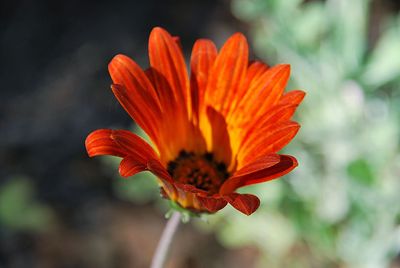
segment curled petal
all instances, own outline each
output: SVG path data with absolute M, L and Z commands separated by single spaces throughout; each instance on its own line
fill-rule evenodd
M 220 198 L 209 196 L 205 196 L 197 195 L 197 197 L 201 205 L 202 206 L 207 209 L 210 213 L 213 213 L 218 211 L 222 209 L 227 205 L 227 201 L 222 198 Z
M 131 155 L 137 156 L 146 160 L 152 159 L 156 159 L 158 158 L 156 154 L 150 145 L 141 138 L 135 134 L 129 131 L 125 130 L 112 130 L 110 135 L 111 139 L 123 149 Z
M 237 177 L 248 175 L 255 172 L 256 171 L 268 168 L 277 164 L 280 162 L 280 156 L 277 154 L 268 154 L 258 158 L 247 165 L 241 168 L 234 173 L 234 176 Z
M 126 178 L 127 177 L 132 176 L 140 172 L 147 170 L 146 165 L 137 160 L 135 157 L 128 157 L 130 156 L 126 157 L 121 161 L 119 168 L 119 172 L 121 176 Z
M 292 170 L 298 165 L 297 161 L 294 157 L 287 155 L 279 155 L 280 159 L 278 163 L 271 166 L 270 163 L 266 163 L 264 169 L 260 164 L 255 164 L 254 167 L 253 172 L 249 172 L 245 174 L 241 174 L 241 172 L 236 173 L 230 178 L 221 186 L 220 193 L 222 195 L 231 193 L 238 188 L 245 186 L 268 181 L 282 176 L 286 174 Z M 252 164 L 248 164 L 250 166 L 242 168 L 250 170 Z M 254 168 L 258 166 L 258 169 Z
M 231 194 L 224 196 L 225 200 L 231 204 L 234 208 L 247 215 L 250 215 L 257 210 L 260 204 L 260 200 L 256 196 L 249 194 L 245 194 L 231 193 Z
M 111 155 L 120 157 L 124 157 L 128 152 L 124 149 L 119 146 L 111 137 L 112 130 L 108 129 L 99 129 L 89 134 L 85 141 L 85 145 L 88 155 L 91 157 L 102 155 Z

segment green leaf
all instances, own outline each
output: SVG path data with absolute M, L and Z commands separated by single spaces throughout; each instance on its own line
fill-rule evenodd
M 35 191 L 33 186 L 27 177 L 19 177 L 11 180 L 3 186 L 0 192 L 0 223 L 11 229 L 18 230 L 38 231 L 46 229 L 50 223 L 52 217 L 52 213 L 50 209 L 34 199 Z
M 370 166 L 366 160 L 364 159 L 357 159 L 349 164 L 347 168 L 348 175 L 357 182 L 364 185 L 368 185 L 368 186 L 373 184 L 375 180 L 373 172 Z

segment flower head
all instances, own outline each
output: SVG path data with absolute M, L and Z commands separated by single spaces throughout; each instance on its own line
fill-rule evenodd
M 120 176 L 127 177 L 143 171 L 149 171 L 157 176 L 163 196 L 192 211 L 213 213 L 223 208 L 228 203 L 245 214 L 250 215 L 259 207 L 260 201 L 256 196 L 249 194 L 240 194 L 235 192 L 238 188 L 275 179 L 289 172 L 297 166 L 297 161 L 293 156 L 277 154 L 296 134 L 300 126 L 290 119 L 305 95 L 303 91 L 297 90 L 284 93 L 284 89 L 289 78 L 290 65 L 279 65 L 270 67 L 260 61 L 249 62 L 247 41 L 241 33 L 236 33 L 228 39 L 219 52 L 212 41 L 205 39 L 197 40 L 194 45 L 190 61 L 190 77 L 188 73 L 178 39 L 160 27 L 152 29 L 149 40 L 149 51 L 150 67 L 144 71 L 129 57 L 122 55 L 115 56 L 109 64 L 109 70 L 113 83 L 111 87 L 114 94 L 126 111 L 147 134 L 151 140 L 152 146 L 136 135 L 126 130 L 99 129 L 93 132 L 86 139 L 86 148 L 89 156 L 112 155 L 122 158 L 119 168 Z

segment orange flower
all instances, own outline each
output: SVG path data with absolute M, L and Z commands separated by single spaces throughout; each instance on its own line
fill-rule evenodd
M 256 196 L 249 194 L 240 194 L 235 192 L 238 188 L 275 179 L 289 172 L 298 165 L 294 157 L 276 153 L 292 140 L 301 126 L 290 119 L 306 93 L 298 90 L 283 94 L 290 73 L 290 65 L 278 65 L 271 68 L 258 61 L 248 63 L 248 43 L 242 33 L 237 33 L 229 38 L 219 52 L 212 41 L 205 39 L 196 40 L 193 48 L 190 63 L 191 73 L 189 77 L 178 39 L 159 27 L 152 29 L 149 40 L 149 50 L 150 68 L 144 71 L 129 57 L 122 55 L 115 56 L 109 65 L 109 70 L 113 83 L 111 87 L 116 97 L 127 112 L 148 135 L 153 145 L 151 146 L 138 136 L 126 130 L 99 129 L 93 132 L 87 137 L 85 144 L 89 156 L 111 155 L 123 158 L 119 167 L 120 176 L 127 177 L 143 171 L 150 171 L 158 177 L 163 196 L 174 201 L 182 207 L 198 213 L 204 212 L 213 213 L 223 208 L 228 203 L 243 213 L 249 215 L 259 207 L 260 201 Z

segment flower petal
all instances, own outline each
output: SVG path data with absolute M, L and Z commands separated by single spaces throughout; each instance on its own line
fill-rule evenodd
M 112 129 L 99 129 L 94 131 L 88 135 L 85 141 L 85 145 L 88 155 L 91 157 L 102 155 L 112 155 L 114 156 L 123 157 L 127 155 L 127 151 L 120 147 L 111 137 Z
M 119 172 L 121 176 L 126 178 L 127 177 L 135 175 L 137 173 L 144 171 L 146 171 L 146 165 L 141 162 L 143 161 L 138 161 L 137 158 L 130 156 L 126 157 L 121 161 L 119 168 Z
M 128 113 L 142 128 L 150 137 L 154 142 L 157 136 L 156 133 L 156 129 L 158 129 L 158 120 L 161 115 L 160 104 L 157 93 L 149 80 L 141 68 L 132 60 L 128 57 L 123 55 L 116 55 L 109 65 L 109 72 L 114 83 L 112 87 L 113 92 L 121 104 Z
M 267 161 L 264 168 L 259 164 L 255 164 L 253 167 L 253 172 L 249 172 L 245 174 L 241 174 L 241 172 L 236 173 L 230 178 L 221 186 L 220 193 L 222 195 L 231 193 L 237 189 L 244 186 L 268 181 L 282 176 L 288 173 L 292 170 L 298 165 L 297 160 L 293 156 L 285 155 L 279 155 L 280 158 L 279 163 L 271 166 Z M 243 167 L 247 169 L 251 169 L 251 163 L 248 167 Z
M 254 61 L 250 63 L 248 67 L 246 78 L 249 81 L 251 81 L 255 79 L 258 79 L 258 77 L 264 74 L 270 67 L 266 64 L 262 62 L 258 61 Z
M 250 163 L 242 167 L 234 173 L 232 177 L 228 178 L 221 186 L 219 192 L 221 194 L 225 194 L 230 193 L 234 191 L 244 183 L 244 180 L 250 176 L 251 177 L 258 172 L 262 170 L 265 170 L 278 164 L 281 160 L 281 156 L 277 154 L 268 154 L 258 158 Z
M 262 128 L 256 130 L 256 132 L 251 134 L 247 140 L 242 144 L 242 147 L 237 156 L 238 160 L 239 166 L 245 165 L 250 162 L 262 155 L 270 153 L 275 153 L 282 149 L 286 145 L 292 140 L 297 133 L 300 127 L 298 123 L 291 121 L 287 121 L 283 122 L 280 122 L 274 125 L 268 125 Z
M 273 106 L 273 107 L 260 117 L 249 124 L 247 128 L 241 131 L 239 139 L 240 139 L 240 147 L 245 148 L 250 141 L 249 140 L 254 141 L 257 135 L 265 136 L 266 131 L 269 129 L 273 129 L 274 125 L 277 126 L 277 124 L 285 124 L 289 123 L 292 117 L 298 106 L 297 104 L 291 104 L 284 103 L 277 105 Z
M 299 105 L 302 101 L 304 98 L 306 93 L 304 91 L 300 90 L 293 90 L 284 94 L 281 98 L 279 102 L 281 104 L 290 104 Z
M 191 86 L 192 106 L 194 118 L 196 118 L 197 122 L 199 121 L 199 114 L 203 107 L 205 90 L 206 90 L 208 79 L 209 81 L 210 72 L 217 56 L 217 48 L 211 40 L 204 39 L 200 39 L 195 42 L 192 50 L 191 59 L 191 76 L 190 78 Z
M 206 208 L 210 213 L 214 213 L 222 209 L 227 205 L 227 201 L 222 198 L 218 198 L 211 196 L 205 196 L 197 195 L 197 197 L 202 207 Z
M 229 118 L 229 122 L 240 127 L 244 127 L 249 123 L 265 114 L 280 98 L 288 81 L 290 73 L 290 65 L 282 64 L 270 68 L 260 75 L 254 76 L 247 87 L 246 92 L 243 97 L 241 97 L 237 106 Z
M 231 194 L 224 196 L 225 200 L 229 202 L 234 208 L 247 215 L 250 215 L 257 210 L 260 204 L 260 200 L 256 196 L 249 194 L 245 194 L 231 193 Z
M 236 33 L 228 39 L 222 48 L 216 59 L 209 78 L 205 96 L 206 105 L 209 105 L 213 107 L 224 115 L 228 113 L 232 101 L 235 97 L 241 82 L 245 77 L 248 64 L 248 45 L 245 37 L 241 33 Z
M 173 37 L 165 30 L 159 27 L 155 27 L 150 34 L 149 43 L 149 55 L 151 67 L 160 73 L 166 80 L 155 79 L 154 82 L 156 88 L 161 89 L 165 87 L 165 82 L 172 89 L 176 101 L 181 104 L 183 111 L 187 112 L 190 106 L 189 81 L 185 63 L 182 52 Z
M 129 131 L 125 130 L 112 130 L 110 134 L 110 138 L 131 156 L 136 156 L 141 159 L 148 161 L 150 159 L 158 159 L 157 155 L 151 146 L 141 138 L 135 134 Z
M 228 168 L 231 162 L 232 152 L 230 143 L 230 139 L 227 127 L 224 116 L 213 108 L 209 106 L 207 108 L 207 114 L 209 121 L 211 129 L 211 151 L 213 152 L 215 159 L 219 162 L 224 162 Z
M 242 167 L 234 173 L 234 176 L 242 176 L 247 175 L 254 172 L 258 170 L 264 169 L 275 165 L 280 162 L 280 156 L 277 154 L 268 154 L 258 158 L 247 165 Z

